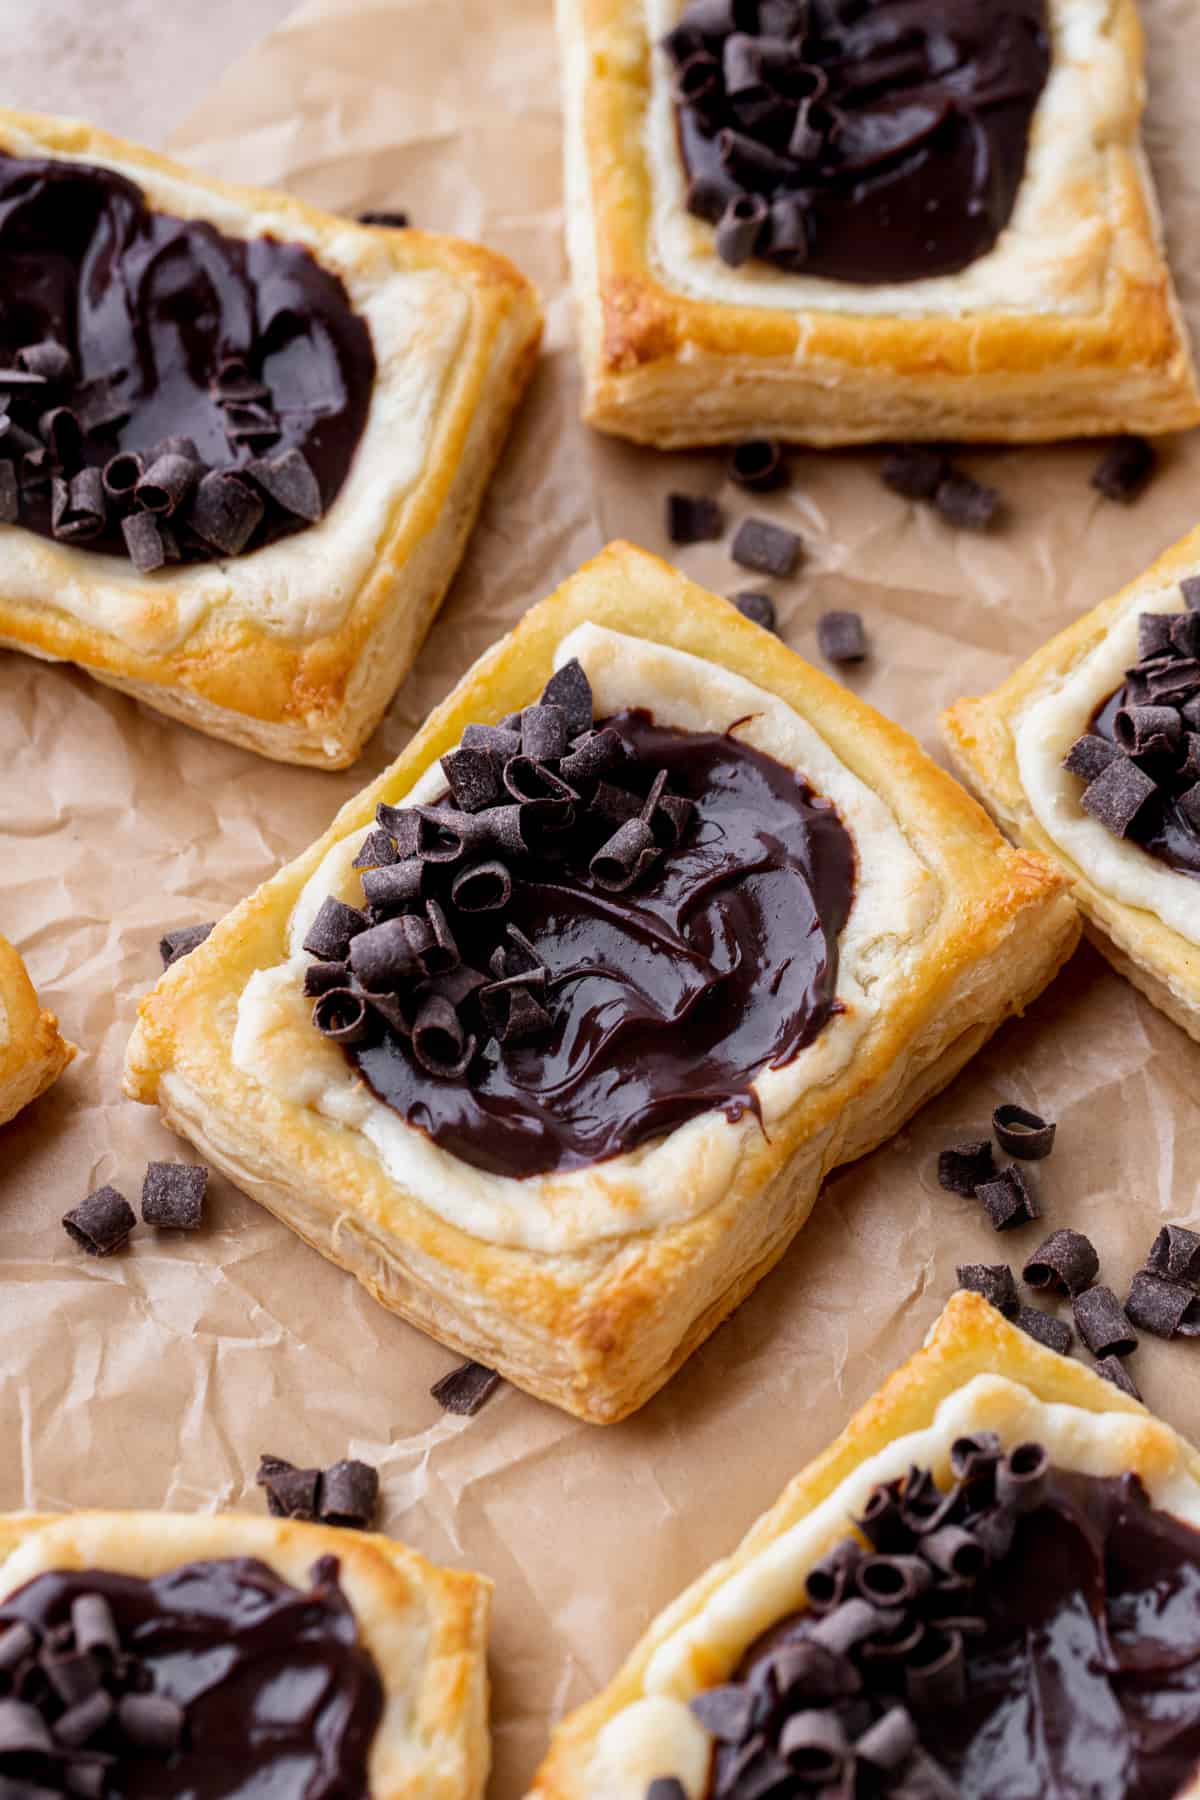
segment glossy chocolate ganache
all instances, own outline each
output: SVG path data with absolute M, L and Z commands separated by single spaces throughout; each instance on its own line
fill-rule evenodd
M 1042 1447 L 1026 1443 L 1005 1454 L 997 1438 L 984 1432 L 954 1444 L 952 1488 L 940 1492 L 927 1469 L 875 1490 L 859 1522 L 864 1539 L 847 1538 L 809 1574 L 807 1610 L 785 1619 L 752 1645 L 729 1684 L 698 1694 L 692 1707 L 714 1738 L 711 1800 L 1029 1800 L 1173 1800 L 1200 1764 L 1200 1533 L 1151 1505 L 1136 1475 L 1102 1479 L 1052 1467 Z
M 519 1177 L 580 1167 L 625 1152 L 715 1107 L 734 1120 L 755 1107 L 754 1076 L 786 1062 L 817 1036 L 835 1008 L 839 937 L 853 899 L 856 855 L 835 809 L 788 768 L 728 734 L 675 731 L 634 710 L 593 725 L 587 678 L 574 662 L 554 677 L 543 702 L 497 727 L 469 727 L 460 750 L 444 761 L 453 791 L 434 808 L 380 809 L 380 824 L 362 853 L 364 898 L 366 911 L 328 900 L 305 944 L 321 961 L 307 972 L 317 1026 L 337 1040 L 378 1097 L 439 1144 L 479 1169 Z
M 32 1796 L 65 1794 L 133 1800 L 369 1800 L 368 1753 L 384 1708 L 381 1683 L 338 1582 L 338 1559 L 325 1556 L 311 1570 L 311 1590 L 294 1588 L 257 1559 L 239 1558 L 187 1564 L 150 1580 L 95 1569 L 42 1573 L 0 1604 L 0 1792 Z
M 903 282 L 960 271 L 990 250 L 1011 216 L 1025 167 L 1031 117 L 1050 70 L 1050 44 L 1044 0 L 712 0 L 692 0 L 664 44 L 674 72 L 678 140 L 688 180 L 687 209 L 717 226 L 716 251 L 734 267 L 756 255 L 786 270 L 862 284 Z
M 225 235 L 209 223 L 150 209 L 140 188 L 115 170 L 82 162 L 0 156 L 0 519 L 71 544 L 132 559 L 145 570 L 173 561 L 201 561 L 251 550 L 311 523 L 329 507 L 343 485 L 366 420 L 376 373 L 369 326 L 352 309 L 342 281 L 301 246 L 265 236 L 246 240 Z

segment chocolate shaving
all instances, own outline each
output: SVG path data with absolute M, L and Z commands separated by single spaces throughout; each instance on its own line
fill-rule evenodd
M 245 548 L 263 516 L 264 504 L 257 494 L 240 478 L 226 471 L 209 470 L 199 482 L 187 519 L 190 529 L 208 545 L 226 555 L 237 555 Z
M 363 995 L 350 988 L 336 988 L 326 991 L 315 1000 L 312 1012 L 313 1024 L 322 1035 L 340 1044 L 353 1044 L 365 1041 L 372 1035 L 371 1019 L 366 1000 Z
M 1111 1356 L 1093 1359 L 1092 1367 L 1097 1374 L 1112 1384 L 1129 1397 L 1140 1402 L 1142 1397 L 1135 1381 L 1129 1370 L 1127 1362 L 1119 1357 Z
M 455 1009 L 447 1000 L 436 994 L 430 994 L 422 1002 L 413 1025 L 411 1042 L 414 1057 L 427 1073 L 445 1079 L 452 1079 L 464 1074 L 475 1052 L 476 1039 L 466 1033 Z
M 467 1361 L 438 1380 L 430 1389 L 430 1394 L 445 1411 L 462 1416 L 474 1416 L 501 1384 L 501 1375 L 477 1362 Z
M 160 1229 L 196 1230 L 201 1227 L 209 1174 L 206 1166 L 159 1162 L 150 1162 L 144 1179 L 141 1202 L 143 1223 Z
M 1127 756 L 1137 757 L 1157 755 L 1171 755 L 1179 744 L 1182 734 L 1182 723 L 1177 709 L 1168 706 L 1148 704 L 1121 707 L 1113 717 L 1114 740 Z
M 928 1562 L 918 1556 L 876 1555 L 864 1557 L 857 1565 L 854 1578 L 860 1594 L 873 1605 L 883 1608 L 908 1606 L 929 1587 L 933 1579 Z
M 1200 1286 L 1200 1234 L 1176 1224 L 1169 1224 L 1158 1231 L 1146 1260 L 1145 1271 L 1165 1279 Z
M 175 928 L 163 934 L 159 941 L 159 952 L 164 970 L 200 946 L 208 937 L 214 928 L 214 922 L 191 926 Z
M 800 537 L 792 531 L 761 518 L 750 517 L 742 521 L 734 537 L 730 552 L 731 558 L 741 566 L 772 576 L 782 578 L 790 577 L 798 564 L 803 546 Z
M 898 445 L 884 460 L 881 470 L 881 477 L 885 485 L 902 496 L 912 500 L 931 501 L 950 471 L 945 454 L 935 448 L 920 444 Z
M 136 1222 L 135 1216 L 126 1199 L 112 1185 L 105 1185 L 92 1193 L 75 1208 L 63 1217 L 62 1223 L 69 1236 L 90 1255 L 107 1256 L 123 1248 Z
M 1013 1323 L 1038 1342 L 1062 1355 L 1067 1355 L 1073 1340 L 1073 1334 L 1066 1322 L 1038 1309 L 1021 1306 L 1017 1311 Z
M 1098 1285 L 1075 1297 L 1073 1303 L 1076 1326 L 1085 1345 L 1097 1357 L 1130 1355 L 1136 1348 L 1138 1340 L 1129 1319 L 1110 1288 Z
M 498 860 L 493 859 L 467 866 L 456 874 L 451 889 L 451 897 L 454 904 L 460 911 L 474 913 L 503 909 L 510 901 L 512 893 L 512 879 L 506 866 Z
M 1062 767 L 1089 783 L 1099 776 L 1119 754 L 1115 745 L 1095 734 L 1088 732 L 1077 739 L 1063 758 Z
M 401 861 L 395 861 L 385 866 L 369 868 L 363 871 L 362 886 L 373 918 L 385 917 L 423 898 L 426 863 L 418 857 L 408 857 Z
M 299 449 L 291 448 L 274 457 L 253 459 L 246 466 L 246 472 L 259 488 L 285 513 L 313 524 L 322 517 L 324 508 L 318 480 L 307 458 Z
M 545 968 L 539 967 L 506 974 L 481 988 L 478 995 L 480 1006 L 491 1031 L 500 1043 L 518 1042 L 540 1034 L 551 1025 L 551 1015 L 532 991 L 534 987 L 545 988 L 546 974 Z
M 1031 1177 L 1019 1165 L 1011 1164 L 998 1172 L 995 1177 L 977 1187 L 975 1196 L 982 1204 L 994 1229 L 998 1231 L 1018 1227 L 1040 1216 L 1040 1208 Z
M 269 1514 L 273 1516 L 311 1521 L 317 1517 L 320 1470 L 316 1468 L 300 1469 L 283 1459 L 263 1453 L 255 1479 L 257 1485 L 265 1489 Z
M 318 1516 L 322 1523 L 353 1529 L 367 1529 L 374 1518 L 379 1498 L 379 1474 L 373 1466 L 358 1460 L 342 1460 L 330 1466 L 321 1476 L 318 1489 Z
M 559 777 L 577 791 L 581 783 L 597 779 L 623 760 L 623 746 L 619 735 L 609 727 L 576 738 L 569 754 L 563 757 L 559 765 Z
M 1023 1160 L 1041 1160 L 1049 1155 L 1053 1147 L 1057 1124 L 1043 1120 L 1040 1116 L 1017 1105 L 1009 1103 L 998 1106 L 993 1112 L 992 1129 L 997 1142 L 1005 1153 Z
M 1153 446 L 1141 436 L 1129 435 L 1117 439 L 1104 453 L 1090 477 L 1090 485 L 1106 498 L 1124 504 L 1129 504 L 1139 496 L 1153 474 L 1157 459 Z
M 708 496 L 671 492 L 666 497 L 666 526 L 668 537 L 673 544 L 682 545 L 719 539 L 724 531 L 724 517 L 718 503 Z
M 398 853 L 394 842 L 386 832 L 377 828 L 368 832 L 352 864 L 356 870 L 375 869 L 396 865 L 398 859 Z
M 641 817 L 626 820 L 593 856 L 589 866 L 592 877 L 598 886 L 610 892 L 624 892 L 634 885 L 657 861 L 660 853 L 651 828 Z
M 760 194 L 733 193 L 724 207 L 716 224 L 715 245 L 717 253 L 728 267 L 739 268 L 754 255 L 768 218 L 768 203 Z M 757 164 L 762 153 L 753 141 L 727 131 L 722 133 L 722 152 L 735 182 L 738 174 L 733 165 L 739 161 L 744 165 L 747 160 Z
M 143 574 L 153 573 L 168 563 L 168 548 L 161 529 L 154 516 L 148 512 L 132 513 L 121 520 L 121 531 L 130 560 L 137 571 Z
M 587 676 L 577 658 L 572 658 L 555 671 L 543 690 L 541 698 L 542 704 L 556 706 L 564 713 L 572 738 L 592 727 L 594 704 L 592 690 Z
M 134 496 L 137 504 L 147 512 L 170 517 L 182 506 L 201 477 L 203 470 L 198 462 L 175 451 L 166 451 L 157 455 L 136 485 Z
M 105 525 L 106 503 L 101 472 L 96 467 L 86 467 L 71 477 L 69 483 L 56 477 L 51 484 L 51 530 L 58 541 L 70 544 L 86 544 L 101 534 Z
M 863 660 L 869 651 L 862 619 L 857 612 L 845 610 L 833 610 L 820 615 L 817 626 L 818 648 L 827 660 L 836 664 L 855 663 Z
M 1141 768 L 1124 756 L 1118 756 L 1090 783 L 1081 796 L 1080 806 L 1117 837 L 1125 837 L 1149 799 L 1157 792 L 1156 784 Z
M 501 788 L 500 770 L 496 759 L 488 750 L 460 748 L 441 757 L 441 766 L 456 805 L 462 812 L 473 813 L 496 804 L 500 800 Z
M 988 1265 L 959 1265 L 957 1272 L 958 1287 L 979 1293 L 1007 1318 L 1014 1318 L 1019 1308 L 1019 1301 L 1015 1281 L 1010 1266 L 1006 1264 Z
M 933 498 L 933 504 L 940 515 L 954 528 L 980 531 L 988 529 L 997 518 L 1000 508 L 1000 496 L 997 490 L 980 483 L 962 472 L 952 470 L 940 481 Z
M 1177 616 L 1185 620 L 1190 618 L 1189 614 L 1177 615 L 1146 612 L 1139 614 L 1137 624 L 1139 661 L 1163 654 L 1170 655 L 1172 648 L 1172 628 Z
M 1200 1300 L 1190 1288 L 1181 1283 L 1141 1270 L 1133 1278 L 1125 1309 L 1128 1319 L 1135 1326 L 1161 1338 L 1200 1335 Z
M 741 591 L 731 597 L 732 603 L 742 615 L 753 623 L 770 632 L 778 632 L 777 612 L 773 601 L 769 595 L 754 591 Z
M 405 979 L 413 975 L 419 966 L 418 955 L 424 943 L 413 941 L 413 921 L 407 917 L 390 919 L 356 935 L 350 943 L 349 962 L 355 978 L 371 994 L 394 992 Z
M 565 711 L 552 703 L 544 703 L 525 708 L 521 716 L 521 735 L 522 755 L 539 766 L 560 759 L 567 751 L 570 736 Z
M 464 728 L 461 742 L 463 748 L 489 750 L 503 762 L 520 752 L 521 742 L 519 731 L 507 729 L 499 725 L 471 724 Z M 550 692 L 549 685 L 546 692 Z
M 939 1154 L 937 1168 L 938 1182 L 943 1189 L 966 1197 L 974 1197 L 979 1186 L 996 1175 L 991 1140 L 969 1140 L 949 1147 Z
M 1041 1502 L 1050 1467 L 1048 1454 L 1042 1444 L 1027 1442 L 1015 1446 L 997 1466 L 995 1488 L 998 1505 L 1003 1509 L 1019 1513 L 1031 1511 Z
M 782 445 L 779 441 L 767 438 L 755 438 L 736 444 L 730 452 L 727 466 L 729 477 L 735 484 L 750 490 L 766 491 L 780 486 L 787 478 Z
M 1090 1240 L 1084 1235 L 1071 1229 L 1059 1229 L 1050 1234 L 1024 1267 L 1023 1278 L 1028 1286 L 1038 1289 L 1048 1289 L 1074 1297 L 1082 1293 L 1094 1282 L 1099 1271 L 1099 1257 Z
M 860 1546 L 850 1538 L 841 1542 L 809 1571 L 805 1581 L 805 1591 L 810 1608 L 817 1613 L 827 1612 L 841 1604 L 853 1580 L 856 1569 L 863 1556 Z
M 363 913 L 331 896 L 327 896 L 310 926 L 303 943 L 303 949 L 322 961 L 347 960 L 353 938 L 367 929 L 367 921 Z

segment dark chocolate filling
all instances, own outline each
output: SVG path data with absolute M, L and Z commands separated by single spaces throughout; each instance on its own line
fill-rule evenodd
M 1051 65 L 1045 0 L 877 0 L 871 5 L 839 0 L 694 0 L 665 42 L 675 70 L 678 139 L 688 179 L 688 210 L 716 224 L 718 253 L 735 265 L 753 254 L 790 271 L 865 284 L 908 281 L 960 271 L 990 250 L 1010 218 L 1025 166 L 1030 121 Z
M 997 1465 L 998 1445 L 985 1434 L 966 1445 L 954 1498 L 939 1515 L 940 1496 L 926 1471 L 876 1491 L 860 1523 L 875 1552 L 850 1539 L 809 1575 L 810 1609 L 781 1620 L 750 1648 L 729 1686 L 698 1696 L 694 1709 L 718 1736 L 711 1782 L 714 1797 L 808 1794 L 983 1800 L 1172 1800 L 1200 1760 L 1200 1533 L 1150 1505 L 1137 1477 L 1097 1478 L 1051 1468 L 1027 1484 L 1024 1475 L 1044 1453 L 1027 1445 Z M 799 1779 L 800 1760 L 825 1739 L 833 1743 L 838 1779 L 812 1787 Z
M 1154 780 L 1157 788 L 1137 814 L 1125 835 L 1155 858 L 1175 870 L 1200 880 L 1200 829 L 1178 806 L 1180 796 L 1196 786 L 1197 772 L 1178 757 L 1154 755 L 1136 760 Z M 1099 706 L 1089 723 L 1089 731 L 1106 742 L 1115 744 L 1114 721 L 1117 713 L 1135 703 L 1139 694 L 1126 683 Z
M 347 1044 L 344 1052 L 381 1099 L 438 1143 L 478 1169 L 518 1177 L 583 1166 L 620 1154 L 715 1107 L 734 1120 L 756 1105 L 750 1084 L 763 1068 L 782 1065 L 815 1038 L 834 1010 L 839 938 L 854 896 L 855 858 L 852 841 L 835 810 L 790 770 L 730 735 L 682 732 L 657 726 L 645 712 L 626 712 L 609 721 L 630 753 L 618 776 L 622 787 L 644 798 L 658 770 L 667 770 L 669 792 L 695 801 L 698 814 L 686 838 L 649 876 L 622 892 L 603 891 L 587 876 L 588 856 L 611 834 L 611 824 L 584 812 L 575 829 L 587 842 L 568 868 L 545 855 L 512 863 L 512 899 L 503 912 L 461 913 L 445 902 L 464 965 L 485 970 L 507 924 L 516 923 L 547 965 L 546 1002 L 552 1020 L 544 1034 L 517 1042 L 484 1037 L 465 1076 L 446 1080 L 420 1066 L 406 1037 L 388 1028 L 369 1043 Z
M 184 1708 L 183 1735 L 178 1747 L 168 1753 L 132 1752 L 115 1719 L 99 1731 L 73 1760 L 112 1759 L 101 1791 L 133 1800 L 237 1800 L 246 1795 L 304 1795 L 306 1800 L 368 1800 L 368 1753 L 383 1710 L 383 1691 L 374 1663 L 360 1642 L 356 1622 L 338 1584 L 336 1558 L 316 1563 L 310 1592 L 291 1587 L 257 1559 L 239 1558 L 187 1564 L 149 1581 L 100 1570 L 50 1572 L 36 1577 L 0 1605 L 0 1632 L 22 1620 L 53 1658 L 57 1634 L 70 1635 L 73 1601 L 98 1595 L 108 1604 L 119 1635 L 120 1659 L 134 1658 L 153 1695 L 166 1697 Z M 62 1792 L 61 1776 L 71 1758 L 29 1750 L 7 1753 L 0 1747 L 0 1774 Z M 15 1678 L 21 1699 L 36 1706 L 52 1733 L 65 1708 L 32 1658 L 21 1670 L 0 1674 L 0 1695 Z M 99 1658 L 109 1684 L 124 1680 L 108 1657 Z
M 144 473 L 167 439 L 189 439 L 199 468 L 166 470 L 168 488 L 153 497 L 154 520 L 169 524 L 168 559 L 203 560 L 260 546 L 298 529 L 331 504 L 343 485 L 366 421 L 376 370 L 369 326 L 351 308 L 344 285 L 302 246 L 266 237 L 244 240 L 226 236 L 210 224 L 149 209 L 138 186 L 113 170 L 84 163 L 19 158 L 0 154 L 0 397 L 5 413 L 0 458 L 13 461 L 19 493 L 15 519 L 29 529 L 115 555 L 131 553 L 121 523 L 144 507 L 134 492 L 137 468 L 119 465 L 116 489 L 102 496 L 72 494 L 70 510 L 55 521 L 52 476 L 67 484 L 82 468 L 103 468 L 119 452 L 138 452 Z M 197 480 L 206 471 L 245 471 L 255 460 L 273 462 L 297 451 L 311 471 L 238 475 L 237 489 L 214 509 L 212 495 L 191 523 Z M 45 382 L 20 378 L 18 353 Z

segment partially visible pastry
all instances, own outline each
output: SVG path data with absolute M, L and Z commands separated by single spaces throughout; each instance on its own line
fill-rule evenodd
M 70 662 L 175 719 L 280 760 L 337 768 L 354 759 L 406 674 L 449 585 L 536 356 L 542 321 L 535 291 L 509 262 L 475 245 L 417 231 L 360 225 L 276 193 L 219 184 L 83 123 L 0 111 L 0 279 L 7 299 L 0 332 L 0 645 Z
M 479 1800 L 489 1767 L 485 1647 L 491 1584 L 473 1574 L 444 1570 L 386 1537 L 333 1527 L 237 1515 L 198 1516 L 140 1512 L 83 1512 L 71 1515 L 0 1516 L 0 1788 L 9 1793 L 221 1797 L 250 1792 L 322 1800 Z
M 42 1009 L 21 957 L 7 940 L 0 936 L 0 1125 L 6 1123 L 54 1082 L 75 1056 L 77 1048 L 62 1037 L 55 1014 Z
M 991 1800 L 1077 1796 L 1178 1800 L 1200 1789 L 1200 1722 L 1193 1697 L 1200 1670 L 1200 1457 L 1190 1445 L 1092 1371 L 1035 1343 L 975 1294 L 954 1296 L 921 1351 L 878 1390 L 830 1447 L 796 1477 L 730 1556 L 708 1570 L 655 1620 L 607 1689 L 561 1724 L 532 1791 L 537 1800 L 729 1800 L 812 1792 L 928 1800 Z
M 616 543 L 577 573 L 478 661 L 394 765 L 343 809 L 323 838 L 221 922 L 145 999 L 127 1057 L 127 1086 L 235 1181 L 391 1308 L 488 1369 L 594 1423 L 613 1422 L 645 1402 L 773 1266 L 806 1221 L 826 1173 L 885 1140 L 1051 978 L 1077 942 L 1078 920 L 1057 876 L 1038 858 L 1010 850 L 975 803 L 900 730 L 723 601 L 643 551 Z
M 806 0 L 557 0 L 566 104 L 567 226 L 586 373 L 585 419 L 600 429 L 663 448 L 771 436 L 817 445 L 923 438 L 1023 442 L 1098 433 L 1178 431 L 1200 418 L 1191 356 L 1163 250 L 1157 206 L 1139 137 L 1144 90 L 1142 34 L 1133 0 L 988 0 L 861 7 Z
M 1042 646 L 990 695 L 959 700 L 943 717 L 943 729 L 954 760 L 1011 837 L 1056 863 L 1070 883 L 1089 934 L 1110 962 L 1190 1035 L 1200 1041 L 1200 535 L 1198 529 L 1175 545 L 1137 579 Z

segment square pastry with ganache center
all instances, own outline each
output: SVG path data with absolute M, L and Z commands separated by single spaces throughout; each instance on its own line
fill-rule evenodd
M 727 1558 L 711 1566 L 656 1619 L 607 1688 L 560 1725 L 529 1800 L 777 1800 L 810 1795 L 839 1800 L 1194 1800 L 1200 1789 L 1200 1457 L 1192 1447 L 1097 1373 L 1035 1342 L 977 1295 L 953 1297 L 921 1351 L 886 1382 L 833 1444 L 797 1476 Z
M 647 553 L 614 543 L 478 661 L 391 768 L 342 811 L 324 838 L 229 915 L 145 1000 L 127 1057 L 127 1089 L 390 1308 L 529 1391 L 597 1423 L 621 1418 L 651 1396 L 775 1263 L 806 1219 L 827 1171 L 880 1143 L 1045 985 L 1075 944 L 1079 925 L 1060 878 L 1039 858 L 1009 849 L 979 807 L 901 731 L 718 598 Z
M 943 730 L 957 764 L 1011 837 L 1056 863 L 1069 881 L 1090 937 L 1115 968 L 1195 1039 L 1200 1040 L 1200 535 L 1197 529 L 1170 549 L 1140 577 L 1044 645 L 990 695 L 959 700 L 943 717 Z
M 534 290 L 506 260 L 477 246 L 417 231 L 367 227 L 280 194 L 211 182 L 148 151 L 79 122 L 0 112 L 0 645 L 79 666 L 166 715 L 279 760 L 337 768 L 355 759 L 409 668 L 451 580 L 536 355 L 542 320 Z
M 381 1534 L 253 1516 L 86 1511 L 69 1515 L 0 1515 L 0 1793 L 37 1800 L 56 1794 L 148 1800 L 229 1800 L 256 1795 L 315 1800 L 481 1800 L 489 1764 L 486 1652 L 490 1583 L 474 1574 L 443 1569 Z
M 916 0 L 863 6 L 834 0 L 558 0 L 566 113 L 567 225 L 586 375 L 585 418 L 597 428 L 664 448 L 772 436 L 820 446 L 899 439 L 1032 441 L 1101 433 L 1178 431 L 1200 418 L 1192 361 L 1164 253 L 1156 201 L 1140 141 L 1144 49 L 1134 0 Z
M 0 1125 L 4 1124 L 51 1086 L 74 1058 L 77 1047 L 62 1037 L 56 1016 L 42 1007 L 21 956 L 7 940 L 0 936 Z

